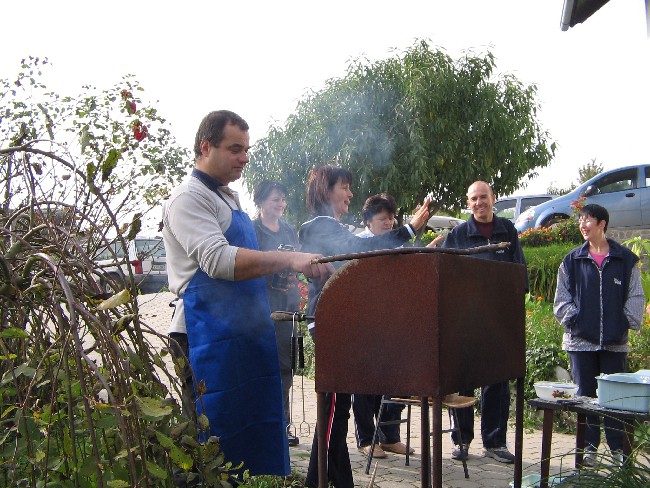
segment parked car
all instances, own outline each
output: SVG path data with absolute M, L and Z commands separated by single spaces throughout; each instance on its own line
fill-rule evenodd
M 506 218 L 515 223 L 520 214 L 524 212 L 531 207 L 539 205 L 556 197 L 556 195 L 544 194 L 540 195 L 514 196 L 497 200 L 494 206 L 494 212 L 496 216 Z
M 434 215 L 429 218 L 426 225 L 426 228 L 432 230 L 437 234 L 441 234 L 446 235 L 451 229 L 464 222 L 464 220 L 452 217 L 439 215 Z
M 446 235 L 450 230 L 464 221 L 464 220 L 452 217 L 440 215 L 434 215 L 429 218 L 425 227 L 425 230 L 432 230 L 437 234 Z M 364 226 L 357 227 L 349 226 L 349 230 L 355 234 L 359 234 L 364 230 Z M 404 222 L 407 223 L 411 220 L 411 215 L 404 216 Z
M 167 285 L 166 254 L 162 239 L 158 237 L 139 237 L 127 242 L 127 253 L 119 241 L 115 241 L 100 251 L 95 259 L 101 279 L 101 284 L 105 291 L 116 291 L 124 287 L 129 277 L 128 267 L 130 266 L 137 286 L 142 293 L 154 293 L 159 291 Z
M 531 208 L 520 214 L 515 224 L 518 231 L 522 232 L 528 229 L 542 226 L 546 227 L 572 216 L 574 212 L 573 203 L 585 196 L 585 204 L 599 204 L 607 209 L 610 215 L 609 228 L 650 228 L 650 165 L 636 165 L 605 171 L 587 181 L 569 193 Z

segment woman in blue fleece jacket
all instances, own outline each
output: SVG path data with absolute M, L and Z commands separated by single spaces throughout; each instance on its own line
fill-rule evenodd
M 596 375 L 625 372 L 628 349 L 628 329 L 640 329 L 644 309 L 645 299 L 636 255 L 605 235 L 609 219 L 608 211 L 600 205 L 591 204 L 583 206 L 579 215 L 580 230 L 585 240 L 584 245 L 573 250 L 565 257 L 559 269 L 554 307 L 555 317 L 565 329 L 562 348 L 568 352 L 572 377 L 579 387 L 577 395 L 595 397 L 597 385 Z M 587 452 L 584 459 L 585 465 L 596 466 L 595 454 L 600 442 L 600 417 L 587 415 L 585 437 Z M 622 460 L 623 438 L 623 424 L 605 416 L 605 431 L 607 442 L 614 456 Z

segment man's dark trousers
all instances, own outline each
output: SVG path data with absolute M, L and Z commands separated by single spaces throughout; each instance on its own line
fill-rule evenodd
M 506 446 L 507 425 L 509 416 L 510 398 L 510 390 L 508 380 L 500 383 L 482 387 L 480 400 L 481 412 L 481 431 L 484 448 L 497 448 Z M 456 410 L 461 430 L 463 444 L 469 445 L 474 437 L 474 406 Z M 461 391 L 459 395 L 474 397 L 474 390 Z M 452 432 L 452 440 L 455 445 L 460 445 L 457 432 Z

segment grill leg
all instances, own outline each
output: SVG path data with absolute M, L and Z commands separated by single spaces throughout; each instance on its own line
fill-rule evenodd
M 379 412 L 376 421 L 374 433 L 370 451 L 366 465 L 365 474 L 369 474 L 375 447 L 378 439 L 378 434 L 380 426 L 381 419 L 384 409 L 385 403 L 383 397 L 381 402 Z
M 460 428 L 460 424 L 458 420 L 457 412 L 457 408 L 451 408 L 453 419 L 454 426 L 451 430 L 458 432 L 458 439 L 460 444 L 461 450 L 461 458 L 463 466 L 465 479 L 469 478 L 469 475 L 466 460 L 467 457 L 464 449 L 463 448 L 463 444 L 462 433 Z

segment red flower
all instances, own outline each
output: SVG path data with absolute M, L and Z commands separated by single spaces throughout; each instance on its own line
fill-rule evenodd
M 143 124 L 138 120 L 136 120 L 133 124 L 133 134 L 135 139 L 139 142 L 146 138 L 148 134 L 148 130 L 147 126 Z
M 123 91 L 122 89 L 120 93 L 122 98 L 123 99 L 125 100 L 132 97 L 132 93 L 130 91 L 124 89 Z

